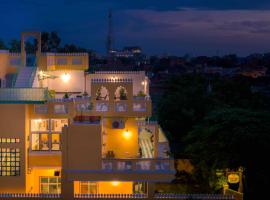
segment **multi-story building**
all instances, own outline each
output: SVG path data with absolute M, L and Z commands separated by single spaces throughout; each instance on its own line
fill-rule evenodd
M 0 77 L 1 81 L 0 96 L 0 193 L 26 194 L 57 194 L 53 196 L 66 199 L 79 198 L 89 198 L 106 197 L 110 198 L 125 197 L 134 197 L 151 198 L 154 192 L 156 182 L 168 182 L 173 179 L 175 173 L 173 160 L 169 158 L 169 148 L 167 140 L 157 123 L 146 120 L 151 116 L 151 100 L 149 94 L 149 81 L 143 71 L 117 72 L 101 71 L 89 74 L 85 73 L 88 68 L 88 55 L 84 53 L 41 53 L 41 33 L 22 33 L 21 40 L 22 44 L 21 53 L 11 53 L 7 51 L 0 51 Z M 39 42 L 34 61 L 29 67 L 27 61 L 28 55 L 24 48 L 25 36 L 35 36 Z

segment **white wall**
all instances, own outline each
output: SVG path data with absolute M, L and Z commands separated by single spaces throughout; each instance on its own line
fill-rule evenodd
M 74 71 L 68 70 L 70 71 L 51 71 L 43 72 L 54 76 L 57 76 L 57 78 L 53 79 L 47 79 L 43 80 L 43 87 L 48 87 L 49 90 L 54 90 L 57 92 L 83 92 L 84 90 L 84 71 Z M 70 80 L 66 82 L 63 81 L 61 77 L 61 76 L 66 73 L 70 75 Z
M 146 78 L 145 73 L 144 71 L 134 72 L 124 72 L 120 73 L 110 72 L 109 71 L 107 72 L 97 73 L 93 74 L 89 74 L 87 78 L 87 86 L 88 84 L 87 90 L 90 95 L 91 93 L 91 79 L 109 79 L 113 78 L 118 79 L 132 79 L 133 81 L 133 94 L 134 96 L 138 94 L 139 91 L 142 91 L 149 95 L 149 81 L 147 77 Z M 143 85 L 142 82 L 146 83 L 146 85 Z

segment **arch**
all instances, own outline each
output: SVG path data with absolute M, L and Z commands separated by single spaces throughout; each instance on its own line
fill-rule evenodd
M 96 100 L 104 100 L 108 101 L 109 99 L 109 92 L 107 88 L 103 86 L 102 86 L 97 90 L 96 95 Z
M 122 86 L 118 86 L 115 92 L 114 97 L 115 100 L 127 100 L 127 92 L 126 88 Z

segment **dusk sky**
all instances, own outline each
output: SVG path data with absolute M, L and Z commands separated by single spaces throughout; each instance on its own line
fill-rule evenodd
M 241 55 L 245 55 L 256 52 L 259 53 L 270 52 L 270 0 L 0 0 L 0 16 L 1 20 L 0 33 L 0 38 L 7 41 L 13 38 L 19 39 L 21 31 L 57 31 L 62 39 L 62 44 L 67 43 L 73 43 L 83 47 L 92 49 L 104 55 L 105 51 L 105 43 L 108 27 L 107 15 L 110 8 L 113 12 L 114 47 L 119 49 L 125 46 L 141 46 L 147 55 L 167 53 L 171 55 L 183 55 L 187 53 L 194 55 L 211 55 L 235 53 Z

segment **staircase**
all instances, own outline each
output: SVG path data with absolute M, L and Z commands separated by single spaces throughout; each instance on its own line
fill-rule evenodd
M 153 144 L 152 144 L 150 139 L 145 137 L 143 138 L 141 138 L 140 141 L 140 146 L 142 150 L 142 157 L 145 158 L 153 158 Z
M 19 72 L 15 83 L 15 87 L 18 88 L 25 88 L 32 87 L 33 82 L 36 71 L 37 68 L 35 67 L 22 67 Z

